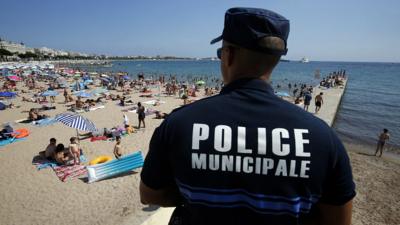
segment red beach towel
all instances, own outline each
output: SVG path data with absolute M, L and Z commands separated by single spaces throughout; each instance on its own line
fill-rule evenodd
M 53 167 L 53 169 L 59 179 L 64 182 L 68 179 L 70 179 L 81 176 L 86 175 L 87 175 L 87 173 L 86 166 L 82 165 L 74 165 L 68 166 L 65 165 L 61 166 L 57 166 Z

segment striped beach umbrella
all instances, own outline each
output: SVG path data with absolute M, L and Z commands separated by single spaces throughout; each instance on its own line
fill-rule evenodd
M 83 117 L 78 114 L 68 113 L 61 113 L 63 114 L 58 114 L 55 118 L 55 120 L 60 122 L 69 127 L 74 128 L 78 131 L 79 130 L 91 132 L 93 132 L 97 131 L 97 130 L 93 122 L 92 122 L 88 119 Z

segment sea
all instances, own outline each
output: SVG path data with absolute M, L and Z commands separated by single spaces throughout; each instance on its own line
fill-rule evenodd
M 308 63 L 303 63 L 294 61 L 286 62 L 281 61 L 273 72 L 272 79 L 272 86 L 280 91 L 288 91 L 288 83 L 317 85 L 322 78 L 335 71 L 345 70 L 348 78 L 347 87 L 345 92 L 333 126 L 335 130 L 343 141 L 353 144 L 358 144 L 372 146 L 376 144 L 378 136 L 384 128 L 388 129 L 391 137 L 388 143 L 389 149 L 400 150 L 400 63 L 349 62 L 322 62 L 312 61 Z M 219 61 L 203 60 L 171 61 L 163 60 L 136 61 L 112 61 L 112 67 L 92 66 L 83 69 L 94 71 L 100 71 L 127 72 L 135 78 L 139 73 L 143 73 L 147 78 L 156 77 L 163 75 L 167 78 L 172 75 L 183 81 L 193 81 L 196 77 L 206 81 L 208 85 L 214 85 L 211 81 L 221 77 Z

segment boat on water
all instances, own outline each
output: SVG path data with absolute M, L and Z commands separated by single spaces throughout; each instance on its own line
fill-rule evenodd
M 308 63 L 309 61 L 309 59 L 305 57 L 304 57 L 299 61 L 302 63 Z

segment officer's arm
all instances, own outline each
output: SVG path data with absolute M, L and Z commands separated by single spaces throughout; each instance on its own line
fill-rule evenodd
M 149 204 L 158 205 L 164 207 L 171 207 L 179 205 L 181 202 L 181 197 L 176 187 L 169 187 L 157 190 L 151 188 L 147 186 L 141 180 L 140 187 L 140 199 L 142 204 Z
M 320 204 L 318 206 L 320 214 L 320 225 L 350 225 L 351 223 L 352 209 L 352 200 L 349 201 L 343 205 L 337 206 L 336 205 Z

